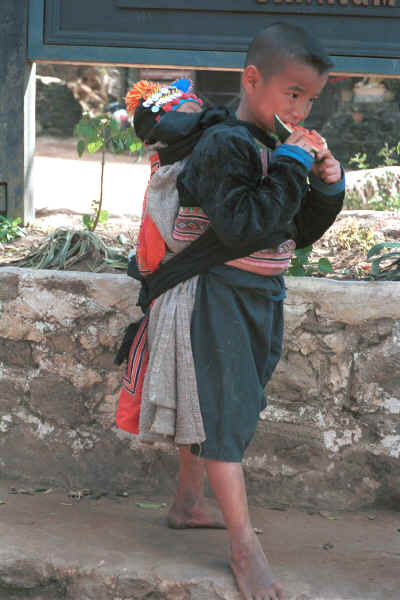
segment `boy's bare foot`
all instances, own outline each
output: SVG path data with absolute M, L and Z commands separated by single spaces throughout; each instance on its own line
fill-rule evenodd
M 231 566 L 237 582 L 240 591 L 244 600 L 283 600 L 283 591 L 280 585 L 274 582 L 269 564 L 261 546 L 255 534 L 250 534 L 248 541 L 239 543 L 235 545 L 232 542 L 232 559 Z
M 226 526 L 222 515 L 218 509 L 208 504 L 203 498 L 200 499 L 186 498 L 180 501 L 177 498 L 169 511 L 167 518 L 167 526 L 173 529 L 202 528 L 225 529 Z

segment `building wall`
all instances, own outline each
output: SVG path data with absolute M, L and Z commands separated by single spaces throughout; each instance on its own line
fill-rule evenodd
M 35 132 L 34 127 L 35 79 L 35 66 L 26 61 L 27 25 L 27 0 L 3 0 L 0 4 L 0 133 L 1 140 L 0 149 L 0 213 L 15 217 L 19 216 L 25 223 L 33 218 L 33 165 Z

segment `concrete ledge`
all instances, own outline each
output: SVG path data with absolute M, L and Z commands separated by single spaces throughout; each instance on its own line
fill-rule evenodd
M 366 322 L 381 319 L 387 319 L 400 320 L 400 303 L 395 300 L 399 298 L 400 288 L 399 282 L 339 281 L 330 279 L 306 277 L 293 277 L 285 279 L 288 290 L 287 306 L 294 307 L 303 304 L 305 300 L 314 306 L 318 317 L 352 325 L 360 325 Z
M 286 333 L 283 357 L 266 392 L 269 403 L 261 418 L 255 439 L 246 456 L 245 465 L 252 502 L 264 506 L 351 509 L 367 506 L 398 507 L 400 496 L 400 324 L 399 283 L 349 282 L 309 278 L 287 278 L 288 296 L 285 309 Z M 135 437 L 120 431 L 113 424 L 123 370 L 112 363 L 125 326 L 139 316 L 136 301 L 138 290 L 136 282 L 123 275 L 115 275 L 0 268 L 0 476 L 28 482 L 62 485 L 66 488 L 126 489 L 141 492 L 164 493 L 174 488 L 176 472 L 176 451 L 140 446 Z

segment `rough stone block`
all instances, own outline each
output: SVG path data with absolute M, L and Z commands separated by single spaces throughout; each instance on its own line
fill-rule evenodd
M 37 366 L 33 360 L 31 347 L 29 343 L 24 341 L 19 341 L 7 340 L 3 338 L 0 338 L 0 361 L 7 365 L 15 367 L 31 367 L 35 368 Z
M 52 373 L 42 373 L 44 374 L 33 379 L 31 385 L 31 391 L 29 404 L 34 413 L 40 416 L 44 421 L 61 426 L 68 426 L 72 428 L 87 424 L 89 416 L 85 403 L 85 398 L 71 383 Z
M 17 297 L 18 293 L 19 278 L 17 274 L 4 269 L 0 269 L 0 302 L 4 302 L 12 300 Z

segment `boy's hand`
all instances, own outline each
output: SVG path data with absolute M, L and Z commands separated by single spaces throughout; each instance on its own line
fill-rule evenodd
M 335 183 L 341 180 L 342 176 L 341 168 L 340 164 L 334 157 L 328 149 L 321 152 L 316 156 L 316 160 L 312 167 L 312 173 L 316 176 L 320 178 L 324 183 L 329 184 Z
M 298 146 L 313 155 L 315 159 L 312 169 L 312 173 L 321 179 L 324 183 L 329 184 L 335 183 L 341 180 L 342 176 L 340 163 L 334 157 L 331 152 L 327 149 L 320 152 L 316 155 L 307 139 L 301 131 L 295 131 L 285 140 L 285 144 L 290 144 Z M 276 145 L 280 145 L 279 141 Z
M 287 144 L 295 145 L 300 147 L 314 156 L 315 153 L 313 152 L 312 148 L 307 139 L 301 131 L 294 131 L 285 141 L 284 143 Z

